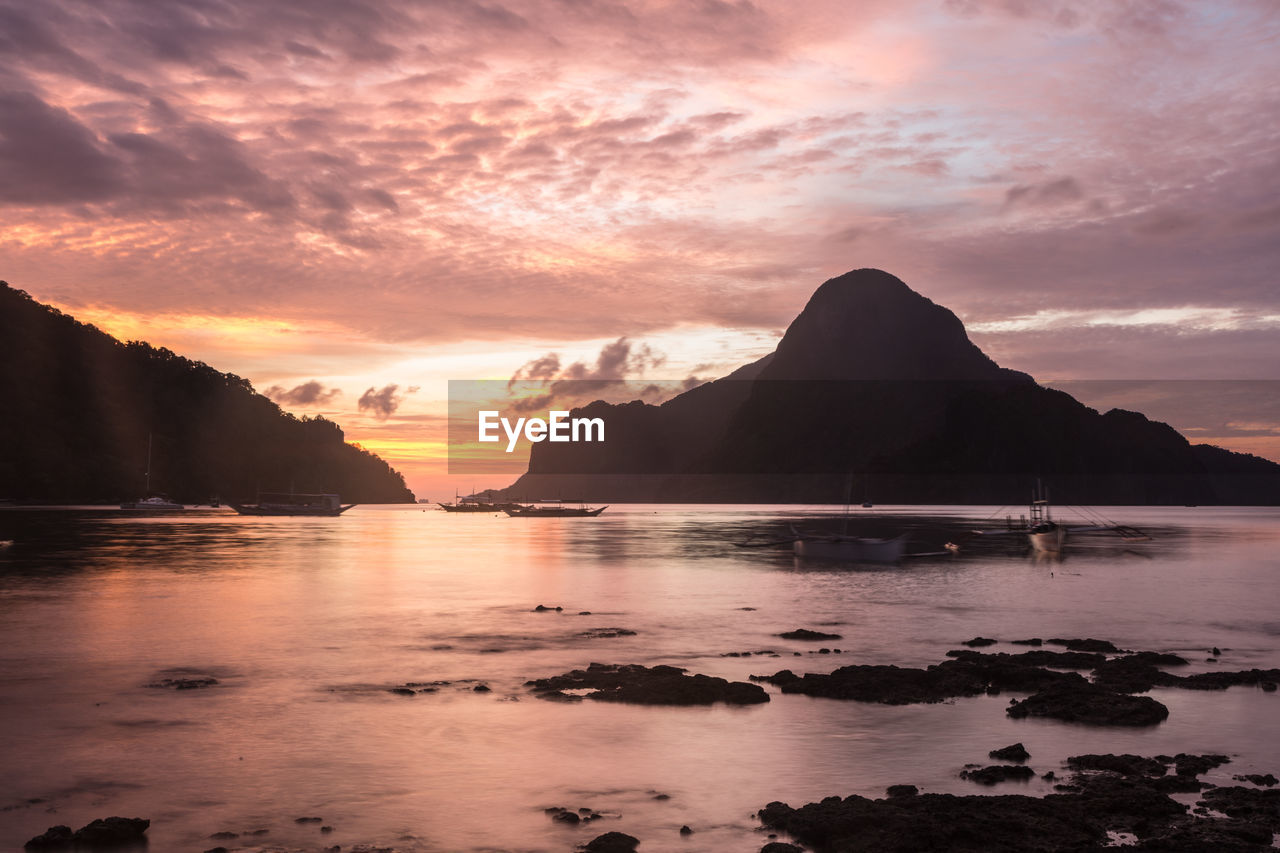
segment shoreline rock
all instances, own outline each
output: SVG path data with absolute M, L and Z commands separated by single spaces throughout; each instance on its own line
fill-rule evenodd
M 145 833 L 150 825 L 150 819 L 128 818 L 114 816 L 94 820 L 73 833 L 67 825 L 51 826 L 46 832 L 27 841 L 23 850 L 33 851 L 54 850 L 70 850 L 94 847 L 106 847 L 145 842 Z
M 721 702 L 732 705 L 762 704 L 769 701 L 769 694 L 758 685 L 699 674 L 689 675 L 684 668 L 662 665 L 650 668 L 639 665 L 611 665 L 591 663 L 586 670 L 575 670 L 561 675 L 526 682 L 537 697 L 571 701 L 581 698 L 594 700 L 649 705 L 707 705 Z M 592 690 L 583 697 L 576 697 L 565 690 Z

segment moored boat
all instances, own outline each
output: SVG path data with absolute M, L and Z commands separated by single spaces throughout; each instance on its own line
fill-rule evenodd
M 164 511 L 182 510 L 185 506 L 158 495 L 153 495 L 137 501 L 124 502 L 120 505 L 120 509 L 129 510 Z
M 529 505 L 517 505 L 505 508 L 506 514 L 511 517 L 595 517 L 600 515 L 608 506 L 594 508 L 588 507 L 582 501 L 570 501 L 555 500 L 551 501 L 542 501 Z M 565 506 L 566 503 L 578 506 Z
M 335 517 L 357 505 L 353 504 L 342 505 L 338 494 L 264 493 L 260 493 L 256 504 L 246 504 L 230 503 L 231 507 L 240 515 L 261 516 L 322 516 Z
M 1068 529 L 1053 520 L 1048 490 L 1038 482 L 1029 507 L 1029 518 L 1027 530 L 1028 539 L 1033 549 L 1038 552 L 1058 553 L 1063 549 Z
M 878 538 L 847 536 L 799 536 L 793 540 L 793 550 L 796 556 L 802 557 L 857 562 L 895 563 L 903 558 L 907 538 L 905 534 L 890 538 Z

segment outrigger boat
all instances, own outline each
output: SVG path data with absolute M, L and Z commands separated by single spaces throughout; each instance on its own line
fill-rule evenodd
M 514 518 L 541 517 L 597 517 L 609 506 L 594 508 L 587 507 L 582 501 L 546 500 L 529 505 L 519 505 L 503 508 L 507 515 Z M 566 506 L 567 503 L 577 504 L 577 506 Z
M 891 538 L 873 538 L 842 535 L 836 536 L 797 536 L 792 542 L 793 552 L 798 557 L 836 560 L 852 562 L 895 563 L 902 559 L 907 541 L 906 534 Z
M 1060 553 L 1066 540 L 1067 528 L 1053 521 L 1049 499 L 1047 490 L 1037 480 L 1037 487 L 1029 506 L 1029 520 L 1027 530 L 1029 542 L 1036 552 Z
M 520 503 L 505 502 L 501 503 L 497 502 L 482 500 L 474 494 L 468 496 L 460 497 L 455 492 L 455 501 L 451 504 L 437 502 L 438 506 L 446 512 L 479 513 L 495 513 L 502 512 L 508 509 L 522 507 Z
M 1028 509 L 1028 516 L 1020 516 L 1016 521 L 1012 516 L 1005 517 L 1005 528 L 997 530 L 972 529 L 971 533 L 975 535 L 1025 535 L 1034 552 L 1041 554 L 1059 554 L 1064 550 L 1068 532 L 1079 533 L 1109 532 L 1118 535 L 1126 542 L 1146 541 L 1152 539 L 1147 533 L 1131 526 L 1119 524 L 1104 517 L 1097 511 L 1087 507 L 1076 506 L 1071 509 L 1080 515 L 1085 523 L 1068 527 L 1053 518 L 1048 489 L 1037 480 Z
M 229 504 L 240 515 L 261 516 L 319 516 L 336 517 L 358 504 L 342 505 L 338 494 L 263 493 L 259 493 L 256 504 Z

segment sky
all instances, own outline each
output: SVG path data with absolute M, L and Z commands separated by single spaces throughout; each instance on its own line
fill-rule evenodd
M 444 456 L 447 380 L 504 379 L 554 365 L 552 375 L 692 381 L 719 376 L 768 352 L 820 282 L 856 267 L 882 267 L 960 316 L 976 343 L 1001 364 L 1052 380 L 1264 380 L 1277 376 L 1280 336 L 1280 10 L 1272 0 L 859 0 L 525 0 L 176 0 L 0 1 L 0 279 L 121 338 L 146 340 L 246 378 L 292 413 L 334 418 L 352 440 L 390 460 L 419 495 L 439 497 L 474 484 L 447 477 Z M 1243 416 L 1210 424 L 1184 414 L 1185 434 L 1280 459 L 1277 424 Z

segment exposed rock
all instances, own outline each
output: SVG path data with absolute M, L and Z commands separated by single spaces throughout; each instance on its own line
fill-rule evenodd
M 1072 651 L 1106 653 L 1119 653 L 1123 651 L 1109 641 L 1090 638 L 1086 639 L 1068 639 L 1054 638 L 1048 640 L 1048 644 L 1061 645 Z
M 729 704 L 756 704 L 770 701 L 767 693 L 757 685 L 698 674 L 688 675 L 683 668 L 662 665 L 649 668 L 639 665 L 609 665 L 593 663 L 585 670 L 575 670 L 562 675 L 527 682 L 537 696 L 565 699 L 564 690 L 593 690 L 585 697 L 593 700 L 655 705 L 700 705 L 721 702 Z
M 1230 762 L 1230 758 L 1224 755 L 1216 754 L 1194 755 L 1179 753 L 1174 760 L 1175 773 L 1180 776 L 1197 776 L 1217 767 Z
M 1099 771 L 1111 772 L 1128 777 L 1162 777 L 1167 773 L 1166 763 L 1157 759 L 1130 754 L 1084 754 L 1068 757 L 1067 764 L 1072 770 Z
M 1011 702 L 1006 712 L 1011 718 L 1044 717 L 1093 725 L 1146 726 L 1158 724 L 1168 717 L 1168 707 L 1147 696 L 1137 697 L 1111 691 L 1090 684 L 1070 685 L 1057 685 L 1032 695 L 1023 700 Z
M 1271 831 L 1267 828 L 1234 819 L 1200 818 L 1177 821 L 1168 829 L 1151 836 L 1129 849 L 1140 851 L 1159 851 L 1163 853 L 1204 853 L 1209 850 L 1215 853 L 1262 853 L 1273 850 L 1271 843 Z
M 685 836 L 692 834 L 694 831 L 687 825 L 682 825 L 679 830 L 680 835 Z
M 1261 687 L 1266 684 L 1280 681 L 1280 670 L 1275 669 L 1265 670 L 1253 669 L 1245 671 L 1201 673 L 1174 680 L 1174 685 L 1183 688 L 1201 690 L 1224 690 L 1231 686 L 1244 685 Z
M 1058 652 L 1046 650 L 1034 650 L 1016 654 L 998 653 L 994 654 L 963 650 L 948 651 L 946 656 L 962 661 L 983 663 L 988 665 L 1007 664 L 1032 667 L 1052 667 L 1068 669 L 1091 670 L 1105 662 L 1106 658 L 1102 654 L 1070 651 L 1066 652 Z
M 988 646 L 996 644 L 998 641 L 994 639 L 982 637 L 979 636 L 964 642 L 963 640 L 962 645 L 974 648 Z
M 416 695 L 416 691 L 413 689 L 405 687 L 395 687 L 393 688 L 389 688 L 387 692 L 397 695 L 408 696 Z
M 613 638 L 629 636 L 636 636 L 636 631 L 618 627 L 603 627 L 590 629 L 579 633 L 578 637 L 593 639 Z
M 1030 758 L 1030 754 L 1021 742 L 1019 742 L 1006 747 L 990 751 L 988 754 L 990 758 L 1005 761 L 1023 762 Z
M 472 688 L 473 692 L 482 693 L 487 692 L 491 692 L 491 688 L 485 684 L 478 684 Z
M 894 798 L 914 796 L 920 792 L 916 785 L 902 784 L 888 786 L 886 790 L 886 796 L 890 798 Z
M 842 635 L 829 633 L 820 632 L 802 628 L 799 628 L 794 630 L 782 633 L 776 636 L 790 640 L 802 640 L 813 641 L 843 639 Z
M 164 678 L 144 685 L 149 688 L 183 690 L 203 689 L 217 685 L 219 681 L 212 677 L 183 677 L 179 678 Z
M 936 666 L 925 670 L 891 666 L 853 665 L 840 668 L 827 675 L 813 674 L 797 677 L 787 669 L 770 676 L 752 676 L 753 680 L 769 682 L 781 687 L 783 693 L 793 693 L 830 698 L 893 704 L 907 704 L 940 702 L 953 697 L 978 695 L 985 691 L 985 685 L 962 675 L 955 675 Z
M 63 825 L 55 825 L 47 829 L 44 833 L 29 840 L 23 847 L 27 850 L 39 850 L 60 849 L 68 847 L 72 844 L 73 833 L 69 826 Z
M 62 825 L 51 827 L 41 835 L 33 838 L 24 845 L 25 850 L 53 850 L 85 847 L 119 845 L 145 841 L 145 834 L 151 820 L 136 818 L 113 817 L 94 820 L 73 833 L 68 827 Z
M 760 853 L 803 853 L 803 848 L 789 843 L 773 841 L 766 844 L 762 847 Z
M 1039 638 L 1032 638 L 1028 639 L 1010 641 L 1013 643 L 1012 644 L 1038 647 L 1042 645 L 1043 641 Z
M 1028 796 L 963 796 L 925 794 L 872 801 L 858 796 L 832 797 L 794 809 L 781 802 L 770 803 L 758 815 L 765 827 L 786 832 L 809 847 L 846 853 L 871 853 L 875 851 L 953 851 L 957 853 L 1023 853 L 1030 850 L 1051 851 L 1099 847 L 1106 839 L 1105 830 L 1088 820 L 1083 808 Z
M 959 774 L 961 778 L 981 784 L 991 786 L 1008 780 L 1025 781 L 1030 780 L 1035 774 L 1031 767 L 1020 765 L 993 765 L 981 769 L 965 770 Z
M 587 853 L 634 853 L 640 842 L 637 838 L 620 832 L 608 832 L 593 839 L 582 848 Z
M 302 824 L 323 823 L 323 817 L 300 817 L 295 819 L 295 823 Z
M 1248 788 L 1240 786 L 1217 787 L 1206 791 L 1200 801 L 1208 807 L 1234 818 L 1246 820 L 1269 827 L 1273 831 L 1280 831 L 1280 789 L 1270 789 Z
M 549 607 L 539 603 L 531 612 L 563 612 L 563 607 L 561 606 Z
M 1262 787 L 1270 787 L 1275 786 L 1278 782 L 1277 777 L 1269 773 L 1267 774 L 1253 774 L 1235 775 L 1233 778 L 1240 781 L 1247 781 Z
M 1144 692 L 1157 685 L 1171 686 L 1177 683 L 1179 678 L 1159 670 L 1160 666 L 1181 666 L 1189 663 L 1179 655 L 1151 652 L 1140 652 L 1106 660 L 1094 669 L 1094 683 L 1112 690 L 1129 693 Z

